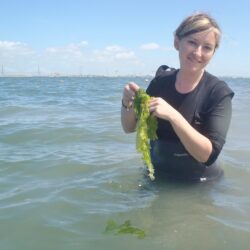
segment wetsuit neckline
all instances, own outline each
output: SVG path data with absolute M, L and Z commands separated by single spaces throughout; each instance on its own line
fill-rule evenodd
M 198 83 L 191 91 L 184 93 L 179 92 L 176 87 L 176 85 L 177 75 L 180 69 L 179 69 L 177 70 L 176 71 L 174 77 L 174 86 L 176 93 L 178 93 L 180 95 L 185 96 L 190 94 L 196 91 L 201 84 L 204 81 L 206 73 L 205 69 L 204 71 L 201 78 Z

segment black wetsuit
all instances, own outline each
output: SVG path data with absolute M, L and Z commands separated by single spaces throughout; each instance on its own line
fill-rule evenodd
M 175 85 L 177 70 L 166 71 L 167 66 L 161 66 L 158 70 L 155 77 L 151 82 L 146 92 L 151 96 L 161 97 L 182 114 L 185 119 L 198 131 L 209 139 L 212 144 L 212 152 L 207 162 L 203 163 L 197 161 L 188 153 L 176 134 L 168 121 L 162 119 L 158 119 L 158 131 L 157 129 L 158 140 L 151 142 L 151 154 L 152 162 L 155 168 L 156 175 L 165 175 L 173 179 L 192 181 L 203 181 L 212 180 L 220 177 L 223 173 L 222 169 L 217 166 L 215 162 L 224 144 L 231 118 L 232 108 L 231 100 L 234 94 L 232 90 L 228 87 L 226 83 L 205 71 L 203 76 L 196 88 L 187 94 L 182 94 L 176 91 Z

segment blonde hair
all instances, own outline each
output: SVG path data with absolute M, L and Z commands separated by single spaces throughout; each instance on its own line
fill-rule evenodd
M 175 36 L 179 39 L 183 39 L 182 38 L 195 33 L 212 30 L 214 31 L 216 42 L 215 48 L 218 48 L 219 46 L 221 35 L 221 30 L 218 24 L 212 17 L 205 13 L 196 13 L 184 19 L 175 32 Z

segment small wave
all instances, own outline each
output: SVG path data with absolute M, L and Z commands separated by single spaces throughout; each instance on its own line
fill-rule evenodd
M 250 232 L 250 222 L 248 221 L 241 221 L 229 219 L 207 215 L 207 217 L 213 220 L 226 226 L 234 229 L 243 231 L 248 232 Z

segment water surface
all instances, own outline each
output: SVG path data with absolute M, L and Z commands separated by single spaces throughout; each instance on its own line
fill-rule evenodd
M 128 81 L 133 80 L 146 89 L 145 78 L 94 77 L 56 78 L 36 77 L 38 78 L 0 78 L 0 242 L 2 250 L 65 249 L 77 250 L 144 249 L 186 249 L 233 249 L 249 250 L 250 224 L 250 198 L 249 194 L 250 180 L 250 137 L 249 133 L 250 79 L 230 78 L 225 79 L 236 93 L 233 102 L 233 117 L 226 144 L 219 160 L 225 171 L 225 177 L 217 183 L 188 185 L 157 181 L 152 183 L 144 178 L 143 173 L 144 166 L 135 150 L 135 134 L 125 135 L 120 126 L 120 105 L 123 86 Z M 129 219 L 133 225 L 146 231 L 145 239 L 138 239 L 133 235 L 120 236 L 104 233 L 109 218 L 121 223 Z

